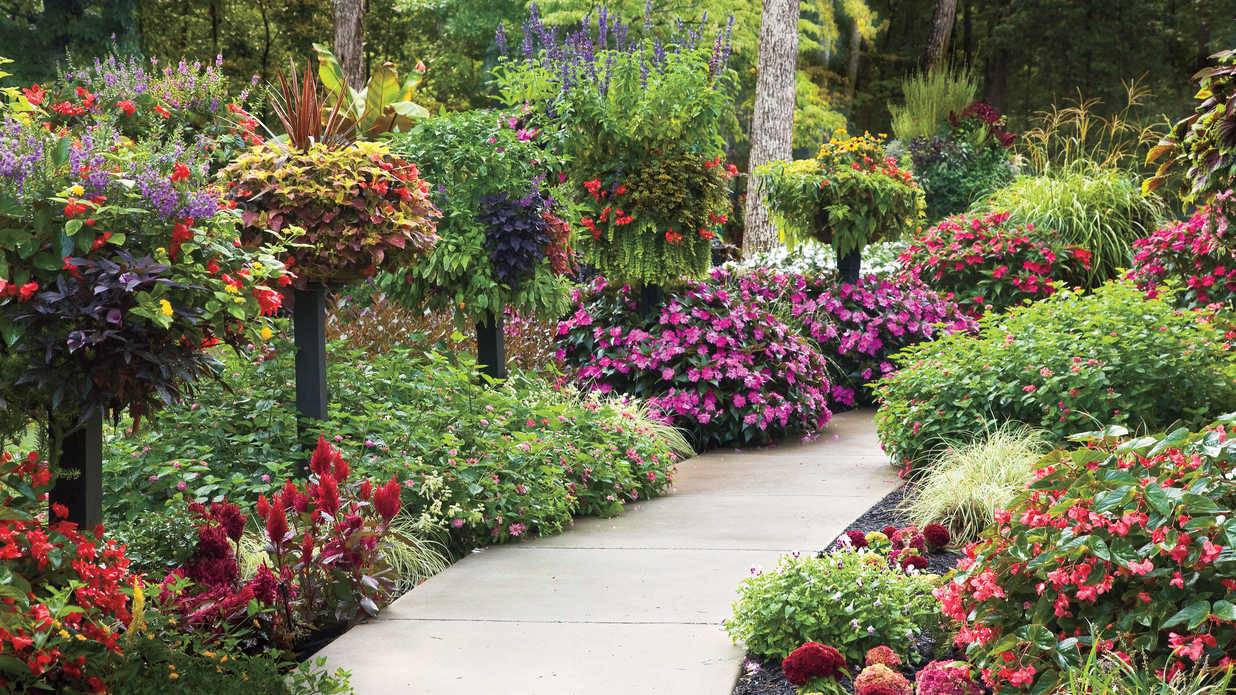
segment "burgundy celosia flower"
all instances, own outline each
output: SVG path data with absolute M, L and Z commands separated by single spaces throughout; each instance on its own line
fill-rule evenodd
M 863 531 L 857 530 L 851 530 L 844 533 L 854 548 L 864 548 L 868 546 L 866 535 Z
M 274 604 L 277 594 L 278 578 L 264 562 L 258 569 L 253 579 L 249 582 L 248 586 L 254 597 L 264 604 L 269 605 Z
M 942 549 L 948 545 L 951 541 L 951 535 L 946 527 L 939 524 L 929 524 L 924 527 L 922 536 L 925 538 L 928 549 L 934 552 Z
M 835 678 L 843 672 L 846 666 L 844 657 L 836 648 L 816 642 L 806 642 L 791 653 L 782 661 L 782 669 L 788 681 L 795 685 L 802 685 L 815 678 Z
M 902 664 L 902 660 L 898 654 L 889 647 L 884 645 L 880 645 L 867 650 L 865 657 L 865 666 L 871 666 L 877 664 L 882 664 L 892 669 L 898 669 Z
M 377 511 L 387 523 L 397 515 L 400 507 L 400 499 L 401 487 L 396 478 L 392 477 L 389 481 L 374 491 L 374 503 Z
M 279 545 L 283 542 L 288 532 L 288 526 L 286 512 L 281 500 L 276 497 L 276 503 L 268 507 L 268 512 L 265 518 L 265 526 L 268 536 L 272 543 Z
M 876 664 L 867 667 L 856 677 L 854 683 L 855 695 L 911 695 L 912 687 L 910 683 L 904 676 L 883 664 Z
M 223 527 L 228 537 L 234 542 L 238 542 L 242 536 L 246 523 L 246 518 L 237 505 L 229 502 L 220 502 L 211 504 L 210 511 L 210 516 Z
M 312 487 L 314 502 L 318 510 L 333 517 L 338 513 L 340 501 L 339 491 L 337 482 L 329 471 L 320 476 L 318 483 Z
M 973 681 L 969 665 L 963 662 L 951 661 L 932 661 L 917 673 L 915 681 L 917 695 L 979 695 L 983 692 L 979 685 Z

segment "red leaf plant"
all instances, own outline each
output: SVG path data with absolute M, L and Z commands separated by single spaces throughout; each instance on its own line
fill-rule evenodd
M 199 520 L 197 549 L 191 559 L 164 579 L 161 600 L 175 608 L 189 624 L 216 631 L 245 624 L 251 618 L 257 618 L 265 640 L 287 648 L 313 631 L 343 625 L 362 615 L 374 615 L 391 596 L 393 585 L 380 543 L 400 509 L 400 484 L 394 479 L 376 486 L 371 480 L 350 480 L 350 466 L 339 451 L 320 437 L 309 462 L 310 478 L 303 486 L 288 480 L 280 492 L 259 498 L 255 508 L 267 555 L 251 579 L 241 582 L 237 553 L 246 520 L 232 503 L 190 504 L 190 511 Z

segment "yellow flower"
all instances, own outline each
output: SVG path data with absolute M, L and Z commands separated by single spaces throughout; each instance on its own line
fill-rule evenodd
M 160 299 L 160 308 L 162 313 L 166 316 L 170 317 L 174 315 L 174 310 L 170 302 L 165 299 Z
M 254 273 L 260 273 L 264 270 L 264 266 L 259 262 L 255 262 L 250 265 Z
M 264 326 L 260 329 L 259 334 L 263 340 L 270 340 L 273 335 L 273 331 L 267 326 Z
M 66 639 L 70 637 L 70 635 L 67 630 L 61 629 L 57 632 L 59 636 Z
M 71 195 L 76 196 L 80 196 L 84 194 L 84 188 L 80 185 L 74 185 L 69 188 L 68 191 Z
M 169 679 L 172 680 L 176 680 L 180 677 L 179 674 L 173 671 L 169 675 Z
M 225 292 L 232 294 L 236 294 L 240 291 L 233 285 L 229 284 L 225 286 Z

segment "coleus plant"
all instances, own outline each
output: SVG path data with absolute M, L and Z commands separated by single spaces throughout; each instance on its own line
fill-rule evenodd
M 1193 77 L 1199 88 L 1195 96 L 1197 103 L 1192 113 L 1176 123 L 1169 134 L 1147 153 L 1147 164 L 1162 160 L 1153 176 L 1142 183 L 1145 190 L 1158 189 L 1173 176 L 1182 177 L 1182 198 L 1187 202 L 1207 203 L 1218 193 L 1236 187 L 1236 49 L 1229 49 L 1210 55 L 1211 64 L 1197 72 Z

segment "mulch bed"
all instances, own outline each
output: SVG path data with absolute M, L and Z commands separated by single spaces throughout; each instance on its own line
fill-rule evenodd
M 731 695 L 795 695 L 795 687 L 786 680 L 782 672 L 779 660 L 763 660 L 749 654 Z M 846 530 L 879 531 L 889 526 L 900 527 L 909 525 L 909 521 L 897 511 L 905 496 L 908 486 L 902 486 L 888 495 L 848 526 Z M 943 575 L 955 566 L 960 556 L 956 552 L 944 551 L 928 554 L 929 565 L 927 571 Z M 931 654 L 935 652 L 935 645 L 925 643 L 918 645 L 920 653 Z M 932 658 L 949 658 L 947 654 L 936 654 Z M 831 548 L 837 544 L 835 540 L 827 546 Z M 843 680 L 842 684 L 848 688 L 849 683 Z

